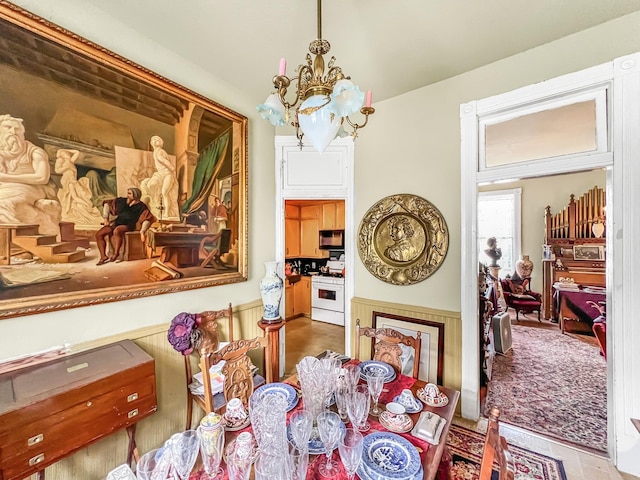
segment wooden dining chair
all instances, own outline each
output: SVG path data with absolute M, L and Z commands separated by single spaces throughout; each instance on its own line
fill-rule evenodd
M 404 334 L 391 328 L 381 328 L 361 327 L 359 318 L 356 321 L 356 339 L 355 358 L 360 360 L 360 336 L 371 337 L 371 345 L 372 359 L 386 362 L 396 369 L 398 373 L 402 373 L 402 366 L 401 357 L 403 352 L 400 345 L 405 345 L 414 348 L 414 359 L 412 375 L 414 379 L 418 379 L 421 348 L 421 332 L 418 331 L 416 337 Z
M 269 346 L 268 337 L 256 337 L 252 339 L 245 339 L 233 341 L 206 358 L 207 364 L 202 364 L 203 372 L 208 371 L 203 367 L 212 365 L 224 360 L 225 363 L 221 371 L 224 377 L 223 393 L 224 405 L 232 398 L 239 398 L 246 407 L 250 397 L 255 388 L 265 383 L 273 383 L 270 373 L 271 369 L 265 368 L 266 379 L 260 375 L 253 373 L 253 364 L 248 354 L 250 350 L 262 349 L 266 359 Z M 211 402 L 215 401 L 215 396 L 205 395 L 205 411 L 212 411 L 218 406 Z
M 224 309 L 212 311 L 207 311 L 200 313 L 202 318 L 201 325 L 206 325 L 206 329 L 210 330 L 209 340 L 201 346 L 198 351 L 194 351 L 192 355 L 185 355 L 184 359 L 187 395 L 186 430 L 191 428 L 194 403 L 205 409 L 206 413 L 204 398 L 206 395 L 206 386 L 204 396 L 192 392 L 189 387 L 193 380 L 192 357 L 197 357 L 197 364 L 201 365 L 203 357 L 212 354 L 214 350 L 218 347 L 217 343 L 220 337 L 218 330 L 218 322 L 226 318 L 226 331 L 224 337 L 228 341 L 234 340 L 233 327 L 233 309 L 230 302 L 228 307 Z M 216 344 L 213 347 L 211 341 Z M 211 392 L 209 382 L 209 393 Z M 216 338 L 212 341 L 211 338 Z
M 499 434 L 499 424 L 498 419 L 500 413 L 498 407 L 491 407 L 487 432 L 484 447 L 479 480 L 491 480 L 494 461 L 497 461 L 499 468 L 499 480 L 513 480 L 515 475 L 515 465 L 513 458 L 508 449 L 508 445 L 505 438 Z

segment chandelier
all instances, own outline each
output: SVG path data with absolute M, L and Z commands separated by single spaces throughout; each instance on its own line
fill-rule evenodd
M 289 123 L 296 128 L 296 136 L 302 149 L 304 136 L 321 154 L 335 137 L 349 135 L 345 128 L 347 124 L 352 130 L 350 134 L 353 138 L 357 138 L 357 130 L 367 125 L 369 115 L 376 111 L 371 105 L 371 90 L 367 91 L 365 103 L 365 94 L 345 75 L 339 66 L 334 65 L 335 57 L 331 57 L 325 68 L 324 55 L 330 51 L 330 43 L 322 38 L 321 0 L 317 0 L 317 39 L 311 42 L 306 57 L 306 64 L 298 65 L 295 78 L 286 77 L 286 61 L 283 57 L 280 61 L 278 75 L 273 77 L 275 92 L 269 95 L 265 102 L 256 107 L 261 116 L 275 126 L 283 126 Z M 348 116 L 359 111 L 364 117 L 364 121 L 361 125 L 354 122 Z M 285 97 L 292 82 L 295 87 L 295 96 L 290 103 Z

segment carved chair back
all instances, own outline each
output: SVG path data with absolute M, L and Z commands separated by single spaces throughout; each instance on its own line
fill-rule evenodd
M 198 356 L 198 364 L 202 367 L 202 359 L 211 354 L 217 349 L 219 344 L 218 325 L 218 320 L 227 319 L 225 338 L 229 341 L 233 341 L 233 312 L 232 305 L 230 302 L 228 307 L 224 309 L 212 311 L 207 311 L 200 313 L 201 321 L 199 328 L 203 335 L 199 349 L 193 354 Z M 207 409 L 206 402 L 206 398 L 212 398 L 211 391 L 209 371 L 207 368 L 207 382 L 203 382 L 205 390 L 204 398 L 191 392 L 189 386 L 193 380 L 193 371 L 191 359 L 192 355 L 184 356 L 185 373 L 187 392 L 187 403 L 186 430 L 191 428 L 193 409 L 193 403 L 196 403 L 208 413 L 214 409 Z M 214 364 L 210 362 L 209 366 Z
M 508 449 L 508 445 L 505 438 L 499 434 L 499 426 L 498 419 L 500 413 L 498 407 L 492 407 L 490 412 L 489 421 L 482 458 L 479 480 L 491 480 L 494 461 L 497 461 L 499 468 L 499 480 L 513 480 L 515 475 L 515 464 L 513 458 Z
M 246 407 L 248 404 L 249 398 L 253 392 L 254 388 L 254 374 L 252 370 L 253 365 L 248 355 L 249 351 L 261 348 L 266 351 L 268 348 L 268 337 L 256 337 L 256 338 L 233 341 L 213 354 L 203 357 L 203 372 L 208 371 L 204 367 L 218 363 L 222 360 L 226 360 L 221 372 L 225 378 L 223 389 L 223 393 L 226 403 L 232 398 L 239 398 Z M 266 382 L 270 383 L 274 380 L 269 377 L 270 369 L 266 368 Z M 213 404 L 209 405 L 213 410 Z
M 398 373 L 402 373 L 402 364 L 401 357 L 403 352 L 400 345 L 405 345 L 414 349 L 414 361 L 412 374 L 413 378 L 418 379 L 421 348 L 421 332 L 418 332 L 416 337 L 404 334 L 392 328 L 381 328 L 361 327 L 359 318 L 356 321 L 356 348 L 355 355 L 356 359 L 360 359 L 360 340 L 362 336 L 371 337 L 371 345 L 372 359 L 386 362 L 394 368 Z

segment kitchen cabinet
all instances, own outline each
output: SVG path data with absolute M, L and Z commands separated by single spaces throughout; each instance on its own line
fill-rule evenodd
M 313 258 L 323 258 L 328 256 L 328 250 L 321 250 L 319 247 L 319 235 L 320 219 L 303 219 L 299 221 L 301 226 L 300 233 L 300 254 L 302 257 Z
M 341 230 L 345 230 L 345 221 L 346 223 L 345 214 L 345 201 L 340 201 L 335 204 L 336 210 L 335 219 L 336 217 L 335 229 Z
M 304 206 L 300 208 L 300 219 L 302 220 L 309 219 L 313 219 L 320 220 L 322 216 L 321 210 L 321 205 L 310 205 Z
M 307 276 L 302 276 L 300 282 L 296 283 L 294 288 L 295 292 L 295 313 L 298 315 L 305 315 L 310 317 L 311 313 L 311 277 Z
M 298 206 L 289 204 L 285 204 L 285 218 L 299 219 L 300 215 L 300 209 Z
M 296 218 L 285 218 L 285 258 L 294 258 L 300 256 L 300 238 L 301 234 L 300 227 L 300 221 Z
M 345 210 L 344 201 L 334 202 L 322 204 L 322 216 L 321 229 L 326 230 L 343 230 L 345 223 Z
M 295 314 L 295 299 L 294 292 L 295 284 L 291 284 L 291 283 L 287 281 L 285 287 L 285 320 L 292 318 Z

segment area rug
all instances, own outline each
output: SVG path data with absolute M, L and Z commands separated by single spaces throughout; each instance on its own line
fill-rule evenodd
M 500 420 L 537 433 L 588 449 L 605 452 L 607 447 L 607 420 L 606 361 L 599 353 L 598 347 L 558 331 L 512 325 L 513 348 L 505 355 L 496 355 L 484 409 L 486 417 L 492 405 L 500 408 Z
M 452 478 L 458 480 L 478 480 L 485 436 L 481 434 L 452 424 L 447 443 L 453 458 Z M 515 480 L 567 480 L 566 475 L 562 461 L 513 445 L 509 445 L 509 450 L 513 457 L 516 467 Z M 493 471 L 492 478 L 498 478 L 497 471 Z

